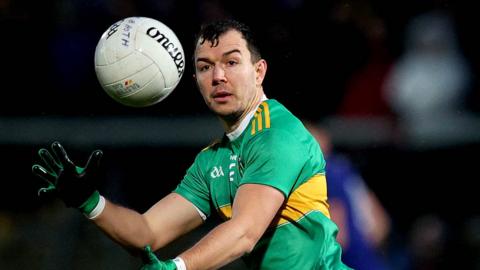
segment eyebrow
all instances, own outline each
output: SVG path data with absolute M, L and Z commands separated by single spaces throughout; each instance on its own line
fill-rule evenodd
M 231 50 L 226 52 L 222 54 L 222 57 L 225 57 L 229 55 L 234 53 L 238 53 L 241 54 L 241 51 L 238 49 L 233 49 Z M 202 57 L 201 58 L 197 58 L 196 62 L 200 62 L 201 61 L 209 63 L 211 63 L 211 62 L 208 58 Z

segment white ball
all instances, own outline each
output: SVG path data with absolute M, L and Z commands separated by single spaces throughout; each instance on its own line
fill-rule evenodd
M 102 34 L 95 51 L 95 72 L 102 87 L 110 97 L 122 104 L 134 107 L 143 107 L 150 106 L 163 100 L 173 91 L 178 84 L 184 72 L 185 64 L 185 55 L 181 44 L 174 32 L 164 24 L 154 19 L 143 17 L 129 17 L 117 22 L 111 26 Z

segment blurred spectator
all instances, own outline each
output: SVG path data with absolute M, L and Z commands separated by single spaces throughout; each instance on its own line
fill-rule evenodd
M 334 153 L 330 137 L 327 131 L 308 122 L 306 126 L 319 143 L 327 161 L 326 171 L 331 218 L 336 223 L 339 228 L 337 239 L 342 246 L 344 252 L 342 257 L 345 263 L 351 267 L 358 270 L 374 270 L 389 269 L 386 258 L 382 252 L 383 247 L 390 233 L 390 217 L 374 193 L 366 184 L 360 174 L 346 156 Z
M 393 63 L 393 58 L 387 45 L 387 27 L 383 19 L 375 10 L 371 1 L 355 1 L 348 4 L 341 2 L 334 6 L 332 12 L 333 20 L 339 23 L 352 25 L 361 37 L 364 53 L 363 58 L 360 64 L 349 77 L 346 82 L 344 95 L 337 112 L 339 115 L 349 117 L 381 117 L 390 116 L 391 112 L 383 94 L 382 88 L 387 74 Z
M 464 248 L 462 247 L 461 251 L 466 250 L 462 254 L 465 259 L 466 263 L 466 268 L 471 269 L 480 269 L 480 215 L 474 215 L 466 220 L 462 230 L 462 237 L 461 239 L 464 244 Z
M 210 20 L 217 19 L 222 19 L 234 16 L 226 9 L 228 8 L 224 5 L 226 4 L 219 0 L 205 0 L 201 1 L 195 1 L 196 6 L 197 16 L 198 16 L 200 21 L 204 21 L 210 19 Z
M 404 51 L 388 76 L 384 89 L 386 96 L 391 107 L 398 116 L 399 120 L 411 128 L 425 128 L 429 125 L 443 118 L 449 119 L 465 110 L 466 98 L 470 85 L 470 68 L 459 46 L 454 24 L 450 15 L 443 11 L 435 10 L 417 16 L 410 20 L 407 26 L 405 40 L 406 44 Z
M 421 216 L 416 219 L 412 225 L 409 235 L 409 250 L 411 254 L 411 270 L 423 270 L 448 269 L 450 268 L 445 266 L 448 264 L 445 254 L 447 239 L 447 224 L 439 217 L 432 214 L 426 214 L 428 215 Z

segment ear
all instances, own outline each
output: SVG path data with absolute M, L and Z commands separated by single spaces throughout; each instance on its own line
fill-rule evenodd
M 198 89 L 199 90 L 201 91 L 200 86 L 195 73 L 193 73 L 192 76 L 193 81 Z
M 267 64 L 266 60 L 262 59 L 261 59 L 255 63 L 256 79 L 256 84 L 258 85 L 262 85 L 264 79 L 266 74 L 267 68 Z

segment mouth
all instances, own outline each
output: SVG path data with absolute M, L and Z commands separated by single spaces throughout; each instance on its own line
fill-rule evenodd
M 214 101 L 218 103 L 223 103 L 227 102 L 230 97 L 233 96 L 232 94 L 227 91 L 219 90 L 221 91 L 216 91 L 212 96 Z

